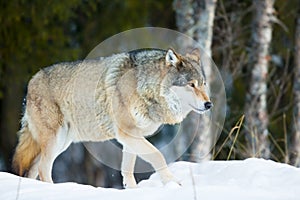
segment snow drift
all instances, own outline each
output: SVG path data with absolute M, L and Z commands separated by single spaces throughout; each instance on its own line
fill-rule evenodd
M 0 172 L 0 199 L 3 200 L 49 200 L 53 199 L 58 200 L 79 200 L 86 199 L 90 200 L 95 199 L 107 200 L 124 199 L 133 199 L 154 200 L 158 199 L 187 200 L 191 199 L 212 200 L 228 199 L 233 200 L 237 199 L 250 200 L 271 200 L 275 199 L 282 200 L 300 200 L 300 169 L 285 164 L 259 159 L 252 158 L 244 161 L 212 161 L 200 163 L 177 162 L 170 165 L 171 170 L 181 182 L 182 186 L 172 183 L 163 186 L 157 174 L 153 174 L 150 178 L 139 183 L 139 188 L 122 190 L 114 189 L 98 188 L 86 185 L 71 183 L 50 184 L 35 180 L 19 177 L 8 173 Z

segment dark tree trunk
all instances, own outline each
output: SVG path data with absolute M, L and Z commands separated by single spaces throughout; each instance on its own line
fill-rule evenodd
M 294 62 L 294 83 L 293 87 L 294 99 L 294 116 L 293 114 L 294 120 L 293 118 L 294 123 L 292 140 L 291 149 L 291 156 L 290 154 L 291 164 L 292 164 L 299 167 L 300 165 L 300 9 L 299 7 L 296 22 L 295 41 Z M 300 2 L 299 5 L 300 7 Z
M 252 50 L 252 59 L 253 65 L 251 65 L 251 78 L 250 85 L 246 100 L 246 116 L 247 138 L 251 152 L 251 156 L 257 156 L 265 158 L 270 158 L 270 153 L 268 137 L 268 124 L 269 122 L 267 110 L 267 87 L 268 65 L 270 59 L 269 50 L 270 44 L 272 37 L 272 24 L 271 24 L 274 11 L 273 5 L 275 0 L 254 0 L 253 3 L 254 11 L 253 15 Z

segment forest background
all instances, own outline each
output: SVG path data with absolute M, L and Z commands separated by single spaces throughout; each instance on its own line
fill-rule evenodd
M 179 31 L 189 35 L 201 43 L 207 51 L 211 52 L 211 56 L 221 73 L 225 86 L 227 98 L 226 119 L 222 133 L 214 148 L 206 159 L 222 160 L 243 159 L 250 157 L 260 157 L 290 164 L 299 167 L 300 163 L 300 60 L 300 1 L 294 0 L 248 0 L 244 1 L 234 0 L 173 0 L 158 1 L 152 0 L 141 1 L 137 0 L 102 0 L 88 1 L 84 0 L 52 1 L 34 0 L 36 1 L 13 0 L 0 2 L 0 161 L 0 171 L 11 171 L 10 164 L 17 141 L 17 133 L 22 112 L 22 103 L 25 96 L 27 83 L 34 73 L 43 67 L 56 63 L 84 59 L 95 46 L 109 37 L 120 32 L 139 27 L 162 27 Z M 55 182 L 72 181 L 106 187 L 121 187 L 120 173 L 96 161 L 87 151 L 82 144 L 74 144 L 55 161 L 53 176 Z M 190 156 L 198 149 L 198 144 L 191 146 L 179 160 L 199 161 Z M 212 23 L 197 32 L 190 31 L 193 26 L 196 31 L 203 17 L 205 13 L 204 19 L 211 19 Z M 271 34 L 270 41 L 260 40 L 266 28 Z M 148 174 L 137 174 L 140 180 L 150 175 Z M 267 69 L 263 75 L 254 70 Z M 266 89 L 261 93 L 256 92 L 259 87 Z M 163 140 L 165 133 L 158 139 Z M 208 33 L 211 28 L 211 35 L 202 33 Z M 209 41 L 207 47 L 204 41 Z M 266 21 L 266 25 L 259 23 Z M 254 108 L 256 112 L 250 112 Z M 263 48 L 265 52 L 261 55 Z

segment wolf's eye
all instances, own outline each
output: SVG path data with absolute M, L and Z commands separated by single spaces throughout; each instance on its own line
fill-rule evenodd
M 189 86 L 194 88 L 197 87 L 198 87 L 198 82 L 196 80 L 194 81 L 189 82 Z

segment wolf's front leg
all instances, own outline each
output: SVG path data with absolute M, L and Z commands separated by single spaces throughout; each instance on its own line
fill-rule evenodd
M 123 133 L 120 131 L 117 138 L 120 143 L 128 148 L 129 148 L 130 152 L 133 152 L 138 155 L 144 160 L 150 163 L 153 167 L 159 174 L 163 183 L 165 184 L 171 181 L 173 181 L 179 184 L 180 185 L 179 181 L 175 178 L 169 170 L 167 166 L 166 162 L 162 154 L 149 142 L 144 138 L 142 137 L 135 137 L 125 133 Z M 132 180 L 131 177 L 130 180 Z
M 136 180 L 135 180 L 133 172 L 134 172 L 134 168 L 136 159 L 136 154 L 132 153 L 128 147 L 124 146 L 123 147 L 123 155 L 121 167 L 121 171 L 123 178 L 123 184 L 125 188 L 133 188 L 137 187 Z

